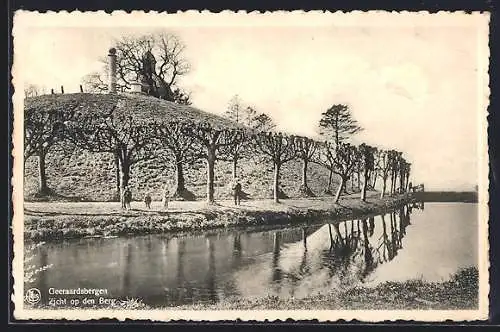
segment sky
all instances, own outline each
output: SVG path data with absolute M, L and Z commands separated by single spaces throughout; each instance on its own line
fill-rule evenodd
M 413 183 L 425 183 L 427 190 L 472 190 L 478 182 L 478 158 L 484 150 L 480 145 L 486 112 L 485 71 L 487 67 L 485 20 L 471 15 L 441 17 L 434 15 L 414 15 L 407 17 L 387 13 L 384 17 L 377 15 L 352 15 L 273 17 L 238 16 L 226 19 L 216 15 L 204 20 L 200 16 L 147 19 L 126 17 L 119 19 L 104 15 L 84 20 L 43 17 L 20 19 L 14 22 L 14 65 L 20 84 L 34 84 L 57 90 L 63 84 L 66 92 L 78 92 L 82 77 L 101 68 L 100 59 L 120 36 L 165 31 L 177 34 L 186 45 L 185 56 L 191 65 L 191 72 L 179 81 L 182 87 L 192 92 L 193 106 L 209 112 L 222 113 L 235 93 L 246 103 L 271 116 L 282 131 L 315 137 L 321 113 L 333 104 L 346 103 L 364 130 L 352 140 L 356 143 L 363 142 L 383 148 L 393 148 L 404 152 L 405 158 L 412 163 Z

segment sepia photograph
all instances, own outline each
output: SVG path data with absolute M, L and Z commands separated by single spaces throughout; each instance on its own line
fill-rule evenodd
M 13 24 L 14 51 L 12 72 L 14 89 L 13 178 L 13 297 L 15 319 L 69 319 L 234 320 L 297 319 L 382 321 L 399 319 L 429 321 L 486 319 L 488 315 L 488 164 L 486 122 L 488 102 L 488 14 L 456 12 L 323 12 L 215 13 L 191 11 L 176 14 L 133 12 L 17 12 Z

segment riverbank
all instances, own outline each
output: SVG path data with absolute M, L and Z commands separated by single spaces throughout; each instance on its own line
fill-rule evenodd
M 269 310 L 286 308 L 288 310 L 330 310 L 378 310 L 382 309 L 387 310 L 465 310 L 478 308 L 479 284 L 478 268 L 470 267 L 459 271 L 446 281 L 440 282 L 430 282 L 418 279 L 401 282 L 388 281 L 373 287 L 363 286 L 356 286 L 337 293 L 316 295 L 298 299 L 283 299 L 276 297 L 268 297 L 251 300 L 245 299 L 226 300 L 215 304 L 198 304 L 176 307 L 176 309 L 189 310 Z
M 175 232 L 193 232 L 221 228 L 257 227 L 307 224 L 313 220 L 319 222 L 326 219 L 343 220 L 378 214 L 405 204 L 412 199 L 408 194 L 399 195 L 380 199 L 378 192 L 370 192 L 365 202 L 360 201 L 359 194 L 345 196 L 335 205 L 332 197 L 322 197 L 303 199 L 286 199 L 277 204 L 269 200 L 255 200 L 243 201 L 240 206 L 234 206 L 232 201 L 221 201 L 214 205 L 208 205 L 202 201 L 192 202 L 175 201 L 170 203 L 168 211 L 161 210 L 160 202 L 154 202 L 150 210 L 146 209 L 143 202 L 133 202 L 131 210 L 121 210 L 119 203 L 103 202 L 71 202 L 59 203 L 37 202 L 24 202 L 24 240 L 43 241 L 55 241 L 64 239 L 90 237 L 105 237 Z
M 252 299 L 248 299 L 237 297 L 233 299 L 229 298 L 213 304 L 202 303 L 173 307 L 154 307 L 144 303 L 141 299 L 129 299 L 117 301 L 111 305 L 92 306 L 88 308 L 103 309 L 150 310 L 155 309 L 174 310 L 280 310 L 284 308 L 291 310 L 376 310 L 382 309 L 387 310 L 473 310 L 478 308 L 479 288 L 479 275 L 477 267 L 470 267 L 461 270 L 451 276 L 449 280 L 438 282 L 430 282 L 419 279 L 410 280 L 402 282 L 387 281 L 376 286 L 355 286 L 342 291 L 310 296 L 303 298 L 291 298 L 287 299 L 274 296 Z M 32 308 L 41 309 L 57 309 L 52 306 L 36 305 Z M 73 306 L 67 309 L 75 309 Z

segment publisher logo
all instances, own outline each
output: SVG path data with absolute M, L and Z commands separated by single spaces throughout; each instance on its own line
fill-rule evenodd
M 31 288 L 26 291 L 25 297 L 25 301 L 30 304 L 37 304 L 41 299 L 41 293 L 39 289 L 35 288 Z

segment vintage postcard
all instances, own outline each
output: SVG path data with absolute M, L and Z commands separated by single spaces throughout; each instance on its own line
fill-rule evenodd
M 190 11 L 177 14 L 133 12 L 17 12 L 13 24 L 14 49 L 13 66 L 14 102 L 13 237 L 14 317 L 21 320 L 38 319 L 89 320 L 103 318 L 149 320 L 309 320 L 330 321 L 355 319 L 368 322 L 387 320 L 454 321 L 488 319 L 488 168 L 486 122 L 489 93 L 488 13 L 440 12 L 319 12 L 217 13 Z

